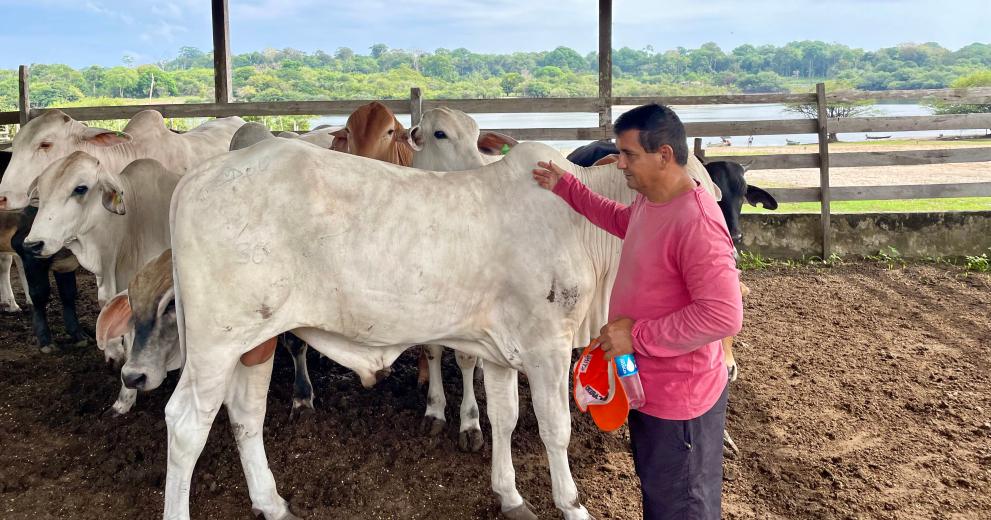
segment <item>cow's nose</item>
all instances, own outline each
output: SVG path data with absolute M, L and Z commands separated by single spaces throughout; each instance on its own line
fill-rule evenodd
M 0 196 L 0 210 L 5 210 L 7 206 L 7 197 L 3 196 Z
M 130 389 L 141 390 L 144 388 L 147 382 L 147 378 L 145 374 L 141 373 L 132 373 L 123 375 L 123 382 L 126 387 Z
M 34 241 L 32 242 L 24 242 L 23 246 L 26 252 L 33 255 L 38 255 L 42 252 L 44 245 L 44 241 Z

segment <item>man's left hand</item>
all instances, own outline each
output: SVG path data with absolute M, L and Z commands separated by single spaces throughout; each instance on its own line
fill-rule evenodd
M 633 353 L 633 348 L 632 329 L 635 322 L 633 319 L 623 317 L 615 320 L 602 327 L 600 331 L 599 342 L 607 360 L 611 360 L 615 357 Z

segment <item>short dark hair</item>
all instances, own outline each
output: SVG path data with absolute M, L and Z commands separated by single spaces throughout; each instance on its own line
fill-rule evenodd
M 688 151 L 686 134 L 684 126 L 677 114 L 667 106 L 653 103 L 635 108 L 622 114 L 616 121 L 614 125 L 614 132 L 617 136 L 628 130 L 640 130 L 639 141 L 644 150 L 651 153 L 657 152 L 663 144 L 669 145 L 673 150 L 676 163 L 682 166 L 687 165 Z

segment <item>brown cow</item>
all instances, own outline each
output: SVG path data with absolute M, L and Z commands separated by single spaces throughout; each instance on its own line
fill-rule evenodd
M 404 166 L 411 166 L 414 151 L 405 138 L 404 128 L 389 108 L 377 101 L 361 106 L 350 115 L 344 128 L 332 133 L 335 137 L 332 149 Z

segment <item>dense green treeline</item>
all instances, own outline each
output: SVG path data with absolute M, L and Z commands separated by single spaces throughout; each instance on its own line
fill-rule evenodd
M 383 98 L 403 98 L 416 85 L 430 98 L 564 97 L 597 95 L 597 54 L 584 55 L 563 46 L 548 52 L 520 52 L 509 54 L 478 54 L 465 49 L 438 49 L 431 53 L 413 52 L 375 44 L 366 55 L 343 47 L 330 54 L 320 51 L 310 53 L 289 49 L 254 52 L 233 56 L 233 91 L 237 101 L 260 101 Z M 649 47 L 640 51 L 624 47 L 613 52 L 614 96 L 806 91 L 813 82 L 827 80 L 837 86 L 869 90 L 943 88 L 962 78 L 991 70 L 991 44 L 974 43 L 953 52 L 935 43 L 907 44 L 870 51 L 815 40 L 776 45 L 742 45 L 726 53 L 712 42 L 695 49 L 681 48 L 659 52 Z M 72 105 L 88 98 L 145 98 L 180 97 L 189 102 L 212 100 L 213 94 L 212 53 L 184 46 L 175 59 L 155 64 L 108 67 L 92 66 L 77 70 L 65 65 L 34 64 L 31 68 L 31 103 L 37 107 Z M 16 71 L 0 70 L 0 110 L 16 110 L 17 90 Z

